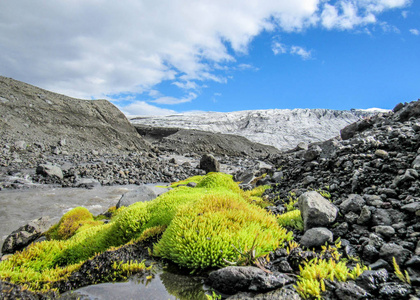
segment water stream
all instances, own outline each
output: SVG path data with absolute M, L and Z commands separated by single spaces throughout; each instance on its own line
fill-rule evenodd
M 0 191 L 0 247 L 3 243 L 5 238 L 13 231 L 32 220 L 37 219 L 43 216 L 49 216 L 56 224 L 64 213 L 78 206 L 85 206 L 92 214 L 97 215 L 104 212 L 110 207 L 116 205 L 123 194 L 138 187 L 134 185 L 123 186 L 97 187 L 93 189 L 67 188 L 52 187 L 34 188 L 23 190 L 6 190 Z M 171 270 L 154 267 L 153 279 L 147 280 L 146 278 L 134 276 L 125 282 L 115 283 L 106 283 L 84 287 L 78 290 L 63 294 L 63 299 L 107 300 L 112 299 L 160 299 L 207 300 L 203 286 L 202 278 L 180 273 L 175 270 Z

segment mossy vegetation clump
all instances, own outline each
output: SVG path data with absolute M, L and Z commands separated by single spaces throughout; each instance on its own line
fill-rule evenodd
M 167 258 L 184 267 L 195 269 L 205 269 L 211 267 L 220 267 L 228 265 L 228 261 L 236 261 L 240 258 L 234 248 L 246 248 L 252 245 L 256 236 L 259 235 L 256 244 L 256 257 L 275 249 L 284 242 L 292 239 L 292 235 L 278 225 L 274 217 L 267 214 L 264 210 L 245 201 L 240 194 L 227 191 L 223 194 L 206 195 L 193 206 L 185 206 L 180 209 L 158 243 L 155 247 L 155 254 Z
M 95 226 L 102 223 L 98 221 L 95 221 L 93 216 L 86 208 L 82 207 L 77 207 L 64 214 L 59 223 L 51 227 L 49 231 L 46 234 L 48 238 L 53 239 L 60 240 L 64 240 L 68 239 L 74 235 L 79 228 L 83 227 L 85 228 Z
M 261 194 L 262 190 L 247 194 L 233 181 L 232 176 L 221 173 L 209 173 L 207 176 L 193 178 L 198 185 L 194 188 L 179 186 L 149 202 L 139 202 L 117 211 L 107 224 L 94 220 L 93 216 L 84 208 L 77 208 L 64 215 L 60 222 L 49 230 L 50 240 L 32 245 L 0 264 L 0 279 L 26 285 L 33 289 L 48 289 L 55 286 L 55 282 L 66 280 L 73 273 L 77 271 L 84 262 L 103 252 L 145 237 L 163 233 L 162 238 L 155 246 L 154 254 L 171 260 L 182 266 L 194 269 L 202 269 L 210 267 L 220 267 L 226 265 L 226 261 L 235 261 L 238 257 L 234 247 L 244 249 L 251 246 L 258 234 L 255 250 L 258 253 L 264 253 L 275 249 L 285 241 L 293 239 L 291 234 L 281 227 L 273 216 L 251 202 Z

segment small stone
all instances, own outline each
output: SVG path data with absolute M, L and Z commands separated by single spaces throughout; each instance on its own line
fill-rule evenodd
M 382 259 L 378 259 L 377 261 L 372 264 L 371 264 L 368 266 L 372 269 L 370 270 L 378 270 L 384 268 L 389 272 L 392 271 L 394 271 L 393 267 L 384 260 Z
M 362 254 L 363 259 L 370 263 L 376 261 L 379 257 L 379 251 L 373 246 L 368 244 L 364 246 Z
M 401 209 L 407 211 L 411 213 L 415 213 L 415 212 L 420 210 L 420 202 L 412 202 L 414 203 L 410 203 L 401 207 Z
M 389 156 L 388 152 L 387 152 L 383 150 L 379 149 L 375 151 L 375 156 L 376 156 L 383 159 L 387 159 Z
M 395 233 L 395 229 L 393 227 L 389 226 L 380 225 L 375 227 L 375 232 L 380 234 L 385 237 L 392 237 Z
M 361 212 L 357 221 L 357 224 L 362 225 L 366 224 L 370 221 L 371 215 L 371 211 L 368 206 L 363 206 Z
M 403 266 L 404 264 L 407 260 L 411 253 L 410 251 L 406 249 L 401 246 L 394 243 L 387 243 L 382 246 L 380 250 L 380 257 L 387 261 L 389 264 L 393 264 L 393 259 L 394 257 L 396 261 L 399 266 Z
M 302 237 L 300 243 L 301 245 L 306 247 L 309 248 L 317 247 L 325 244 L 326 242 L 331 243 L 333 242 L 333 233 L 329 230 L 327 228 L 321 227 L 317 227 L 319 228 L 312 228 L 306 231 Z
M 362 273 L 356 280 L 356 284 L 364 289 L 370 293 L 371 293 L 379 289 L 379 285 L 386 282 L 388 279 L 388 273 L 386 269 L 382 268 L 383 269 L 375 270 L 367 270 Z
M 343 300 L 363 299 L 367 299 L 368 297 L 368 293 L 361 287 L 352 282 L 348 281 L 350 282 L 337 282 L 335 286 L 335 291 L 334 291 L 338 299 Z
M 382 284 L 380 289 L 379 291 L 379 295 L 382 299 L 393 300 L 408 299 L 409 295 L 413 293 L 413 289 L 410 285 L 402 283 L 391 282 Z

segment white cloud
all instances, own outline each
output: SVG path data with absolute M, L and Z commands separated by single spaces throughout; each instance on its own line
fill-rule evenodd
M 312 55 L 311 50 L 307 50 L 303 47 L 294 45 L 290 47 L 284 44 L 280 43 L 276 41 L 272 45 L 272 50 L 275 55 L 284 54 L 288 53 L 293 55 L 297 55 L 301 57 L 302 59 L 306 60 L 310 59 Z
M 302 59 L 306 60 L 311 58 L 311 51 L 308 51 L 303 48 L 299 46 L 292 46 L 289 53 L 298 55 L 303 58 Z
M 193 81 L 188 81 L 189 80 L 185 81 L 176 81 L 171 84 L 175 85 L 180 88 L 183 89 L 189 90 L 190 89 L 198 89 L 198 87 L 197 83 Z
M 177 112 L 173 110 L 167 109 L 163 109 L 149 104 L 143 101 L 135 101 L 130 104 L 125 106 L 121 106 L 117 105 L 117 106 L 128 118 L 136 116 L 147 115 L 167 115 L 176 114 Z
M 404 17 L 402 18 L 407 18 L 409 13 L 409 12 L 405 10 L 401 12 L 401 15 Z
M 274 42 L 272 45 L 272 50 L 275 55 L 282 54 L 288 53 L 287 52 L 287 50 L 286 45 L 283 44 L 279 42 Z
M 197 94 L 190 92 L 186 97 L 182 98 L 178 98 L 167 96 L 161 97 L 157 99 L 151 101 L 151 102 L 159 104 L 163 104 L 170 105 L 179 104 L 189 102 L 197 98 Z
M 323 0 L 262 0 L 258 1 L 246 0 L 162 0 L 158 1 L 132 0 L 113 1 L 109 0 L 46 0 L 42 1 L 24 0 L 0 1 L 0 63 L 2 75 L 11 77 L 71 96 L 85 98 L 110 96 L 122 94 L 148 93 L 163 81 L 170 80 L 183 89 L 194 89 L 196 85 L 202 86 L 203 81 L 227 82 L 228 78 L 216 73 L 217 66 L 235 68 L 237 54 L 247 54 L 249 42 L 263 31 L 300 31 L 310 27 L 348 29 L 376 22 L 377 15 L 385 10 L 409 5 L 409 0 L 339 0 L 327 2 Z M 282 50 L 278 47 L 274 48 L 280 54 Z
M 417 36 L 420 35 L 420 31 L 417 29 L 410 29 L 411 30 L 409 30 L 411 34 L 412 32 L 412 34 Z

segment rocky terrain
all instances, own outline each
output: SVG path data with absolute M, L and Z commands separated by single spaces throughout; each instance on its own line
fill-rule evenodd
M 269 186 L 264 195 L 265 209 L 275 215 L 286 229 L 293 232 L 294 243 L 285 243 L 273 252 L 258 256 L 252 249 L 241 249 L 245 265 L 236 265 L 200 274 L 199 284 L 189 294 L 184 291 L 180 299 L 205 299 L 204 283 L 224 299 L 298 299 L 315 297 L 305 293 L 316 285 L 321 299 L 420 299 L 420 101 L 397 105 L 392 112 L 373 115 L 342 127 L 339 135 L 328 140 L 311 144 L 296 136 L 296 144 L 287 151 L 281 152 L 234 137 L 213 135 L 203 132 L 177 129 L 137 127 L 141 134 L 113 107 L 100 101 L 102 108 L 76 99 L 74 107 L 55 94 L 44 91 L 45 98 L 37 96 L 39 89 L 3 78 L 0 98 L 2 138 L 0 144 L 0 185 L 1 189 L 24 188 L 37 184 L 53 184 L 64 187 L 90 187 L 118 184 L 139 184 L 150 182 L 171 182 L 224 167 L 223 171 L 232 174 L 244 190 L 263 185 Z M 98 282 L 112 269 L 115 261 L 155 260 L 146 249 L 152 248 L 159 236 L 154 235 L 152 239 L 128 244 L 105 252 L 88 260 L 66 280 L 57 283 L 58 291 L 63 292 Z M 0 281 L 0 297 L 6 299 L 52 299 L 89 299 L 82 293 L 37 293 L 6 281 Z M 39 238 L 46 229 L 45 220 L 41 219 L 18 229 L 8 237 L 5 253 L 12 253 Z M 303 288 L 304 269 L 312 267 L 318 273 L 309 286 Z M 132 202 L 150 195 L 142 188 L 120 199 Z M 123 125 L 115 125 L 123 131 L 102 137 L 100 131 L 113 132 L 114 120 L 110 115 L 120 118 Z M 57 122 L 57 129 L 47 124 L 44 133 L 41 115 Z M 76 112 L 80 113 L 85 127 L 77 125 L 77 117 L 65 115 Z M 324 274 L 332 265 L 343 269 Z M 60 130 L 70 131 L 62 138 Z M 34 113 L 38 104 L 41 108 L 39 113 Z M 194 183 L 188 183 L 187 187 L 194 188 Z M 92 119 L 95 126 L 87 126 Z
M 242 168 L 254 164 L 253 158 L 266 157 L 270 154 L 279 152 L 275 149 L 256 144 L 240 137 L 219 135 L 213 136 L 203 132 L 181 132 L 164 138 L 156 146 L 152 145 L 139 134 L 135 128 L 115 106 L 106 100 L 86 100 L 74 99 L 38 88 L 22 82 L 0 76 L 0 188 L 16 188 L 33 186 L 33 183 L 46 183 L 57 184 L 64 187 L 90 187 L 98 185 L 127 184 L 138 184 L 154 182 L 171 182 L 202 173 L 197 167 L 201 154 L 212 153 L 220 155 L 229 155 L 231 159 L 225 158 L 225 164 L 234 165 L 236 160 L 241 160 Z M 172 155 L 178 153 L 188 157 L 177 162 Z M 249 156 L 250 160 L 246 162 L 241 158 Z M 140 132 L 150 138 L 148 133 Z
M 165 116 L 144 116 L 131 118 L 132 124 L 140 124 L 146 126 L 172 128 L 193 129 L 215 133 L 232 134 L 245 137 L 254 142 L 273 146 L 281 150 L 289 150 L 296 147 L 300 142 L 311 143 L 325 141 L 338 135 L 341 129 L 350 124 L 359 120 L 364 117 L 374 115 L 376 111 L 365 111 L 361 110 L 343 111 L 324 109 L 272 109 L 266 110 L 239 111 L 227 113 L 213 112 L 194 114 L 181 114 Z

